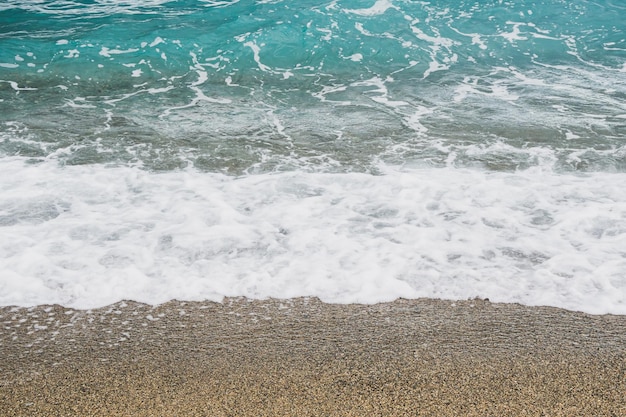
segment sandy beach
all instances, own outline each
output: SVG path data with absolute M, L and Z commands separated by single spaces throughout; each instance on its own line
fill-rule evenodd
M 626 416 L 626 316 L 596 316 L 553 308 L 491 303 L 487 300 L 449 301 L 422 299 L 371 305 L 330 305 L 313 298 L 257 301 L 236 298 L 219 303 L 174 301 L 156 307 L 127 301 L 87 312 L 55 306 L 28 308 L 4 307 L 0 309 L 0 416 L 428 416 L 464 415 L 469 416 Z

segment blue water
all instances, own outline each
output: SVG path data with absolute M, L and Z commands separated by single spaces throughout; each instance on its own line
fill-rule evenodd
M 302 1 L 289 0 L 5 0 L 0 3 L 0 305 L 53 303 L 89 308 L 127 298 L 154 303 L 172 299 L 219 299 L 224 296 L 273 297 L 317 296 L 332 302 L 376 302 L 402 297 L 468 298 L 478 296 L 500 301 L 551 305 L 597 313 L 626 313 L 626 4 L 620 0 L 451 1 L 367 0 Z
M 626 95 L 626 6 L 617 1 L 460 1 L 432 2 L 387 0 L 369 1 L 16 1 L 0 4 L 0 152 L 4 155 L 22 155 L 38 160 L 52 157 L 64 164 L 114 163 L 139 164 L 154 171 L 193 166 L 203 170 L 234 173 L 297 169 L 372 172 L 377 162 L 486 167 L 495 170 L 511 170 L 543 163 L 542 154 L 559 170 L 625 171 Z

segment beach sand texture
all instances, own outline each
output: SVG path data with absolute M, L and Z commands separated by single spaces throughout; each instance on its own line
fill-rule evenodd
M 50 305 L 31 308 L 0 307 L 0 416 L 450 416 L 626 416 L 626 316 L 595 316 L 553 308 L 491 303 L 485 300 L 451 301 L 424 299 L 369 305 L 330 305 L 313 298 L 262 301 L 237 298 L 218 303 L 173 301 L 156 307 L 127 301 L 87 312 Z

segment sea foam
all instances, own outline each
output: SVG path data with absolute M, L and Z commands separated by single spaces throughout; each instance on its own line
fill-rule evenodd
M 315 296 L 332 303 L 375 303 L 399 298 L 433 297 L 449 299 L 484 297 L 493 301 L 555 306 L 592 313 L 626 314 L 626 174 L 557 174 L 538 167 L 513 173 L 451 168 L 402 169 L 382 166 L 383 175 L 291 172 L 234 177 L 190 170 L 153 174 L 136 168 L 93 165 L 60 167 L 55 163 L 26 164 L 20 157 L 0 160 L 4 178 L 0 186 L 0 305 L 29 305 L 57 303 L 78 308 L 97 307 L 125 299 L 157 304 L 171 299 L 220 300 L 225 296 L 245 296 L 253 298 Z
M 319 296 L 323 301 L 372 303 L 404 297 L 472 298 L 555 306 L 595 313 L 626 314 L 626 176 L 626 42 L 623 7 L 610 0 L 485 2 L 377 0 L 294 1 L 290 0 L 6 0 L 0 3 L 0 305 L 55 303 L 88 309 L 125 299 L 157 303 L 175 298 L 221 300 L 223 296 L 272 297 Z

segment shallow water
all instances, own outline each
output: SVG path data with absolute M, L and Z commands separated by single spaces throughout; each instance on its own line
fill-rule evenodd
M 391 0 L 363 1 L 95 1 L 3 1 L 0 12 L 0 304 L 27 305 L 50 302 L 74 306 L 99 306 L 127 298 L 150 302 L 243 295 L 256 298 L 313 295 L 335 302 L 374 302 L 404 297 L 462 298 L 480 296 L 499 301 L 545 304 L 592 312 L 626 313 L 626 40 L 625 7 L 613 1 L 422 2 Z

